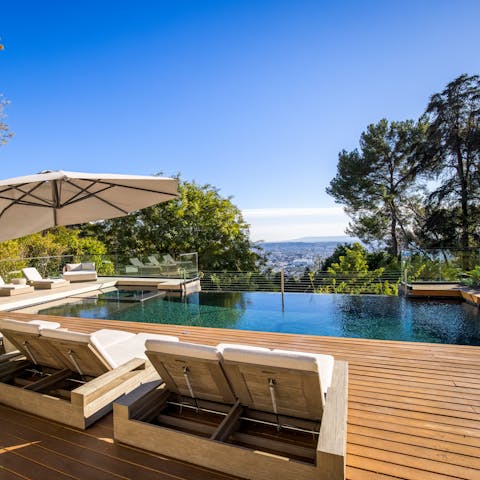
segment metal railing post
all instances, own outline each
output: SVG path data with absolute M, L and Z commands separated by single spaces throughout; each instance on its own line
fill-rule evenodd
M 285 285 L 284 278 L 284 268 L 282 268 L 281 271 L 281 291 L 282 307 L 282 311 L 283 313 L 285 309 L 284 296 L 284 289 Z

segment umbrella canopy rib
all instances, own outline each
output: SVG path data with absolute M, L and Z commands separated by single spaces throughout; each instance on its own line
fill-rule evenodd
M 8 189 L 18 191 L 23 194 L 19 199 L 14 199 L 7 197 L 0 197 L 12 202 L 4 208 L 0 213 L 0 218 L 4 215 L 6 211 L 15 205 L 21 204 L 31 206 L 42 206 L 48 208 L 52 208 L 52 203 L 47 200 L 47 199 L 31 194 L 41 186 L 40 182 L 28 191 L 23 191 L 20 187 L 16 186 Z M 43 203 L 36 203 L 31 201 L 23 200 L 24 198 L 29 196 Z
M 61 171 L 44 171 L 38 174 L 24 176 L 0 181 L 0 241 L 19 237 L 59 225 L 72 225 L 123 216 L 135 211 L 178 197 L 178 181 L 172 178 L 151 176 L 106 174 L 94 174 L 78 172 L 69 172 Z

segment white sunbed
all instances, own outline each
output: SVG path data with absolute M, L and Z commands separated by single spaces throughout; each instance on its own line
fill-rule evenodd
M 32 286 L 19 284 L 5 283 L 2 277 L 0 275 L 0 296 L 9 296 L 29 293 L 34 291 L 34 288 Z
M 35 339 L 35 350 L 33 355 L 27 356 L 28 362 L 19 363 L 19 359 L 3 361 L 3 370 L 0 369 L 0 403 L 69 425 L 83 429 L 110 411 L 114 400 L 147 381 L 158 378 L 158 374 L 145 359 L 144 346 L 146 334 L 137 334 L 116 330 L 103 329 L 91 334 L 86 334 L 63 329 L 41 328 Z M 4 335 L 10 338 L 13 330 L 22 331 L 24 325 L 13 325 L 9 331 L 3 330 Z M 178 338 L 160 335 L 163 340 L 178 341 Z M 27 369 L 36 373 L 26 375 Z
M 62 275 L 63 279 L 67 280 L 71 282 L 93 281 L 97 280 L 97 274 L 94 262 L 85 262 L 81 263 L 67 263 L 64 268 L 64 271 Z
M 23 274 L 27 280 L 29 284 L 33 286 L 36 289 L 50 289 L 62 287 L 68 285 L 70 282 L 64 279 L 59 279 L 43 278 L 35 267 L 28 267 L 22 269 Z
M 28 322 L 24 322 L 7 318 L 0 318 L 0 333 L 3 337 L 4 342 L 8 341 L 11 347 L 7 352 L 9 355 L 0 356 L 2 363 L 14 356 L 22 355 L 27 358 L 29 363 L 36 364 L 40 363 L 46 366 L 56 368 L 63 368 L 63 364 L 48 350 L 44 344 L 39 342 L 40 333 L 43 328 L 55 329 L 60 327 L 60 323 L 40 320 L 33 320 Z
M 114 403 L 114 438 L 123 443 L 244 478 L 259 480 L 275 479 L 284 480 L 344 480 L 345 474 L 347 400 L 347 362 L 335 361 L 331 356 L 222 343 L 217 348 L 208 346 L 147 340 L 145 352 L 165 383 L 157 382 L 143 386 Z

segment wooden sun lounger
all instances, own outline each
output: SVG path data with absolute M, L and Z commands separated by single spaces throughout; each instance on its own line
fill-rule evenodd
M 158 381 L 146 384 L 114 403 L 114 439 L 119 442 L 244 478 L 263 480 L 340 480 L 345 478 L 346 421 L 347 415 L 347 364 L 324 355 L 311 355 L 299 352 L 272 351 L 262 348 L 226 345 L 217 348 L 184 343 L 170 344 L 159 341 L 146 341 L 147 355 L 165 382 Z
M 22 271 L 29 284 L 36 289 L 51 289 L 60 288 L 69 285 L 70 282 L 67 280 L 58 278 L 54 279 L 48 278 L 42 278 L 40 274 L 36 268 L 32 267 L 24 268 L 23 267 Z
M 144 356 L 144 334 L 134 334 L 112 330 L 101 330 L 91 335 L 57 329 L 41 328 L 28 334 L 22 331 L 22 322 L 10 321 L 10 325 L 5 325 L 5 321 L 0 320 L 0 330 L 21 352 L 24 356 L 0 356 L 0 403 L 71 426 L 84 429 L 110 411 L 114 400 L 143 384 L 159 376 Z M 177 337 L 170 337 L 170 341 L 178 341 Z

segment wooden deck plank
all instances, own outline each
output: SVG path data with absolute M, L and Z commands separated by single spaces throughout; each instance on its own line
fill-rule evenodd
M 440 480 L 461 479 L 476 480 L 480 475 L 480 347 L 322 337 L 169 325 L 143 324 L 132 322 L 39 316 L 35 317 L 60 321 L 63 327 L 88 333 L 103 328 L 113 328 L 136 332 L 140 331 L 176 335 L 182 340 L 214 345 L 223 341 L 332 354 L 339 359 L 349 361 L 349 395 L 347 465 L 347 480 Z M 227 475 L 217 474 L 175 461 L 112 443 L 112 420 L 110 415 L 83 432 L 21 413 L 0 406 L 0 422 L 7 426 L 9 438 L 21 444 L 40 440 L 43 448 L 68 457 L 69 461 L 81 463 L 84 455 L 91 455 L 91 466 L 112 473 L 111 477 L 184 479 L 231 478 Z M 8 463 L 4 464 L 0 454 L 0 475 L 2 465 L 11 478 L 12 472 L 29 477 L 29 460 L 16 471 L 11 465 L 18 465 L 19 456 L 11 450 L 6 452 Z M 9 317 L 29 320 L 33 318 L 29 314 L 8 313 Z M 61 464 L 52 463 L 43 466 L 52 469 Z M 49 461 L 58 462 L 53 456 Z
M 218 479 L 225 479 L 223 474 L 214 474 L 209 470 L 187 466 L 181 462 L 139 452 L 132 456 L 132 450 L 115 444 L 113 440 L 113 427 L 111 414 L 106 418 L 105 425 L 83 431 L 68 427 L 4 407 L 0 407 L 0 423 L 4 428 L 14 432 L 13 436 L 18 437 L 17 444 L 23 444 L 34 442 L 48 451 L 58 452 L 62 455 L 78 462 L 80 466 L 86 461 L 98 468 L 99 472 L 94 475 L 85 473 L 81 478 L 127 478 L 158 479 L 161 472 L 166 478 L 183 479 L 190 478 L 193 469 L 194 477 L 199 480 Z
M 28 480 L 28 477 L 21 476 L 1 466 L 0 467 L 0 480 L 19 480 L 26 479 Z

